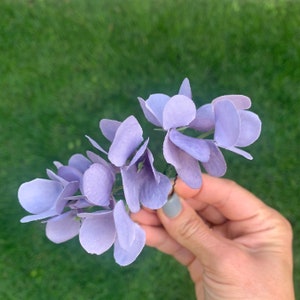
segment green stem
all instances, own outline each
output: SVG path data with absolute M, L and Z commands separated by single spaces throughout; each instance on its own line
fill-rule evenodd
M 202 133 L 198 136 L 195 138 L 203 139 L 213 134 L 214 133 L 214 129 L 211 130 L 207 132 Z M 187 129 L 191 129 L 188 127 L 181 127 L 176 129 L 180 132 L 184 132 Z M 155 131 L 166 131 L 162 128 L 154 128 Z
M 198 138 L 203 139 L 213 134 L 214 132 L 214 130 L 210 130 L 210 131 L 202 133 L 202 134 L 198 136 Z

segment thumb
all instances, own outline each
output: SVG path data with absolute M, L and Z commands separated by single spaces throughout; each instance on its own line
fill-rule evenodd
M 192 207 L 178 197 L 178 195 L 174 193 L 162 209 L 158 210 L 158 215 L 167 232 L 179 243 L 193 253 L 200 261 L 204 265 L 208 264 L 215 260 L 220 254 L 220 252 L 226 245 L 219 235 L 216 235 L 204 222 Z

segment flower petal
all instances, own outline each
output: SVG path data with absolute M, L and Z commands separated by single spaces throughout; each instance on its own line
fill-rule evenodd
M 116 236 L 116 232 L 114 223 L 113 212 L 111 211 L 103 211 L 87 214 L 78 214 L 78 216 L 84 218 L 79 233 L 79 241 L 82 246 L 88 253 L 100 255 L 109 249 L 113 244 L 115 240 Z
M 140 202 L 146 207 L 152 209 L 158 209 L 162 207 L 167 201 L 168 195 L 171 189 L 171 184 L 169 178 L 155 169 L 153 164 L 154 160 L 153 156 L 150 150 L 148 148 L 145 156 L 143 168 L 137 173 L 140 183 Z
M 192 93 L 190 83 L 188 78 L 185 78 L 182 83 L 179 90 L 178 94 L 181 95 L 183 95 L 191 99 L 192 99 Z
M 114 182 L 114 176 L 109 168 L 105 166 L 98 163 L 93 163 L 90 167 L 83 175 L 82 187 L 84 195 L 85 195 L 90 203 L 101 206 L 108 206 L 110 202 L 110 197 L 112 189 Z
M 209 160 L 210 154 L 210 150 L 205 140 L 197 138 L 190 137 L 183 134 L 174 129 L 171 129 L 169 133 L 169 137 L 172 142 L 179 148 L 196 159 L 202 162 L 205 162 Z
M 46 171 L 47 175 L 51 180 L 59 182 L 64 186 L 68 183 L 68 181 L 54 173 L 52 170 L 48 169 Z M 57 168 L 63 167 L 63 165 L 62 165 Z
M 151 174 L 146 168 L 141 171 L 141 173 L 147 173 L 147 175 L 144 175 L 144 183 L 142 186 L 140 194 L 140 201 L 143 205 L 143 206 L 153 210 L 161 208 L 166 203 L 172 186 L 168 177 L 163 174 L 159 173 L 156 175 L 160 178 L 158 183 L 152 175 L 152 177 L 148 176 Z
M 142 129 L 137 120 L 134 116 L 130 116 L 121 124 L 116 132 L 115 137 L 110 147 L 108 154 L 109 159 L 115 166 L 120 167 L 124 165 L 129 157 L 134 151 L 140 145 L 143 140 L 142 136 L 143 134 Z
M 128 165 L 128 167 L 129 167 L 136 163 L 144 154 L 146 152 L 149 141 L 149 138 L 147 138 L 147 139 L 137 151 L 132 159 Z
M 70 166 L 63 166 L 59 168 L 57 172 L 57 175 L 69 182 L 72 181 L 76 181 L 80 182 L 82 175 L 81 170 L 80 172 L 77 168 Z
M 251 160 L 254 158 L 249 153 L 245 151 L 238 148 L 231 146 L 233 147 L 226 148 L 226 150 L 228 150 L 240 155 L 246 158 L 247 159 Z
M 63 190 L 58 197 L 55 204 L 55 209 L 58 214 L 59 214 L 62 212 L 66 205 L 68 201 L 68 199 L 66 198 L 73 196 L 77 191 L 79 187 L 79 182 L 77 181 L 72 181 L 74 182 L 69 182 L 64 188 Z
M 121 124 L 121 122 L 114 120 L 107 119 L 103 119 L 99 121 L 99 126 L 102 133 L 110 142 L 112 142 L 115 136 L 117 130 Z
M 226 95 L 215 98 L 213 101 L 212 100 L 213 105 L 220 101 L 229 101 L 233 103 L 236 109 L 249 109 L 251 106 L 251 101 L 249 97 L 242 95 Z
M 135 229 L 134 224 L 135 224 L 131 219 L 126 211 L 125 207 L 124 202 L 120 200 L 116 204 L 113 211 L 115 226 L 118 240 L 122 248 L 129 248 L 132 244 L 135 238 Z
M 148 121 L 157 126 L 162 127 L 163 121 L 163 111 L 166 104 L 169 101 L 170 97 L 164 94 L 158 93 L 150 95 L 150 96 L 146 101 L 139 97 L 138 98 L 140 104 L 145 116 Z
M 56 216 L 57 216 L 57 211 L 55 209 L 52 209 L 48 210 L 38 214 L 30 215 L 23 217 L 20 221 L 21 223 L 25 223 L 33 221 L 41 220 Z
M 140 211 L 140 202 L 146 207 L 152 209 L 157 209 L 162 207 L 166 203 L 168 195 L 171 189 L 171 184 L 169 179 L 164 175 L 158 172 L 154 169 L 153 162 L 153 156 L 148 148 L 144 155 L 143 160 L 143 165 L 140 170 L 137 165 L 138 163 L 126 168 L 121 168 L 122 179 L 125 198 L 130 211 L 135 212 Z
M 261 122 L 259 118 L 255 113 L 249 111 L 245 111 L 241 110 L 243 111 L 239 111 L 240 121 L 241 119 L 241 125 L 240 134 L 236 143 L 235 146 L 240 147 L 244 147 L 248 146 L 256 141 L 260 135 L 261 131 Z
M 63 185 L 59 182 L 51 180 L 38 178 L 31 181 L 23 183 L 20 187 L 18 191 L 18 195 L 19 201 L 22 207 L 29 212 L 33 214 L 38 214 L 42 212 L 46 211 L 52 208 L 63 189 Z
M 126 168 L 121 168 L 121 172 L 123 187 L 124 195 L 128 206 L 131 212 L 138 212 L 140 209 L 140 186 L 141 182 L 138 175 L 137 171 L 137 167 L 135 164 L 131 166 Z
M 213 141 L 208 141 L 209 140 L 206 141 L 210 149 L 210 159 L 206 162 L 202 163 L 202 164 L 207 172 L 209 174 L 212 176 L 219 177 L 223 176 L 226 172 L 227 168 L 226 162 L 222 153 L 218 147 L 217 147 Z
M 240 131 L 240 120 L 239 115 L 234 105 L 229 101 L 223 100 L 225 101 L 220 101 L 216 102 L 214 106 L 215 114 L 215 129 L 214 138 L 218 146 L 224 147 L 225 148 L 233 146 L 236 142 L 238 138 Z
M 192 188 L 199 188 L 202 183 L 202 179 L 200 167 L 198 161 L 194 158 L 176 146 L 172 142 L 169 138 L 169 134 L 167 134 L 164 141 L 163 148 L 163 153 L 166 161 L 174 166 L 177 172 L 179 177 L 187 184 Z
M 149 148 L 148 150 L 147 148 L 145 155 L 145 159 L 144 164 L 145 168 L 149 167 L 150 174 L 152 174 L 154 179 L 157 182 L 155 183 L 159 183 L 160 179 L 159 172 L 157 172 L 154 166 L 154 158 L 152 153 Z
M 94 163 L 98 163 L 103 165 L 108 168 L 113 172 L 111 173 L 116 173 L 118 169 L 118 168 L 114 166 L 98 155 L 91 151 L 87 151 L 87 155 L 90 160 Z
M 213 108 L 212 104 L 206 104 L 197 109 L 195 118 L 189 125 L 190 128 L 193 128 L 197 130 L 202 132 L 206 132 L 211 130 L 214 128 L 215 124 L 215 120 Z
M 171 98 L 166 104 L 163 111 L 163 129 L 168 130 L 174 128 L 186 126 L 195 118 L 196 114 L 196 108 L 194 102 L 189 98 L 183 95 L 176 95 Z
M 91 161 L 83 155 L 81 154 L 73 154 L 69 160 L 68 165 L 77 169 L 82 173 L 83 173 L 88 169 L 91 164 Z
M 85 137 L 88 139 L 92 146 L 101 152 L 107 154 L 107 150 L 106 152 L 95 140 L 90 137 L 86 135 Z
M 81 224 L 79 220 L 76 219 L 76 212 L 72 211 L 68 211 L 68 212 L 53 218 L 47 221 L 46 228 L 46 235 L 48 239 L 55 243 L 61 243 L 71 239 L 77 235 L 78 235 Z
M 114 246 L 114 256 L 116 263 L 117 263 L 122 266 L 126 266 L 134 262 L 143 249 L 145 245 L 146 237 L 144 230 L 137 224 L 134 224 L 135 232 L 135 238 L 133 242 L 130 246 L 131 247 L 123 248 L 120 244 L 118 238 L 116 240 Z

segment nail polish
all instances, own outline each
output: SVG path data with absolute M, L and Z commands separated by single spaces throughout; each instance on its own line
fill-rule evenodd
M 175 193 L 173 193 L 169 198 L 166 204 L 162 208 L 165 215 L 170 218 L 174 218 L 179 215 L 180 211 L 181 213 L 182 206 L 179 198 L 177 194 Z

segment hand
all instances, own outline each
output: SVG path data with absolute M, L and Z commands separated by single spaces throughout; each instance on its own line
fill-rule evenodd
M 281 214 L 269 207 L 251 193 L 230 180 L 215 178 L 203 174 L 203 183 L 201 189 L 195 190 L 188 187 L 180 180 L 176 181 L 175 189 L 176 193 L 171 202 L 166 204 L 164 208 L 157 211 L 143 209 L 136 214 L 132 214 L 132 218 L 142 226 L 146 232 L 147 245 L 154 247 L 163 252 L 173 256 L 177 260 L 188 268 L 191 278 L 194 282 L 197 299 L 252 299 L 273 300 L 277 299 L 288 300 L 294 299 L 294 294 L 292 272 L 293 267 L 292 256 L 292 232 L 290 224 Z

